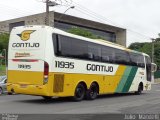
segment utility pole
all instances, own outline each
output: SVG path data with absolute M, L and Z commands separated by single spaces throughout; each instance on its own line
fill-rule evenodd
M 49 4 L 48 6 L 49 0 L 46 0 L 46 12 L 45 25 L 48 25 L 49 27 Z
M 152 59 L 151 60 L 153 64 L 154 62 L 154 45 L 155 39 L 152 39 L 152 57 L 151 55 Z
M 49 12 L 49 7 L 59 5 L 59 4 L 54 1 L 53 2 L 49 0 L 46 0 L 45 4 L 46 2 L 46 14 L 45 21 L 45 25 L 49 26 L 50 25 L 49 22 L 50 20 L 49 15 L 50 17 Z
M 154 63 L 154 45 L 155 39 L 152 38 L 151 41 L 152 39 L 152 55 L 151 58 L 152 56 L 151 62 Z M 155 82 L 154 77 L 154 73 L 153 72 L 151 73 L 152 83 L 154 83 Z

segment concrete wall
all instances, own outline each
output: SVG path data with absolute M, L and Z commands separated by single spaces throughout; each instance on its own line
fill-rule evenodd
M 85 27 L 102 31 L 111 32 L 116 34 L 116 43 L 121 45 L 126 46 L 126 29 L 121 28 L 105 24 L 93 21 L 87 20 L 85 19 L 72 16 L 58 13 L 57 12 L 53 13 L 53 12 L 54 11 L 50 12 L 50 18 L 49 22 L 50 26 L 54 26 L 53 25 L 54 20 L 61 22 L 68 23 L 66 24 L 71 24 L 79 26 Z M 34 15 L 18 18 L 10 20 L 8 20 L 0 22 L 0 32 L 9 32 L 9 25 L 10 23 L 14 23 L 22 21 L 26 22 L 25 23 L 25 25 L 44 25 L 45 23 L 45 13 L 42 13 Z
M 10 23 L 14 23 L 22 21 L 26 22 L 25 23 L 25 25 L 45 25 L 45 13 L 40 13 L 42 14 L 38 14 L 25 17 L 18 18 L 10 20 L 8 20 L 0 22 L 0 32 L 9 32 L 9 25 Z M 50 14 L 50 17 L 52 21 L 53 22 L 52 18 L 53 19 L 54 19 L 52 14 Z
M 123 30 L 117 31 L 116 34 L 116 40 L 117 44 L 118 44 L 122 45 L 126 47 L 127 43 L 126 42 L 126 30 L 125 29 Z

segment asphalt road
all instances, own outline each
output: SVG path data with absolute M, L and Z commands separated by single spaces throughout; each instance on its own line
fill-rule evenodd
M 156 84 L 158 85 L 152 85 L 152 90 L 150 91 L 144 92 L 144 93 L 140 95 L 128 94 L 121 94 L 111 95 L 99 96 L 96 100 L 92 101 L 82 100 L 84 101 L 78 102 L 74 102 L 72 101 L 68 98 L 59 98 L 48 101 L 43 100 L 42 98 L 37 96 L 21 95 L 4 95 L 0 96 L 0 113 L 4 113 L 25 114 L 88 114 L 119 113 L 123 113 L 127 114 L 134 113 L 150 113 L 159 114 L 160 112 L 160 84 Z

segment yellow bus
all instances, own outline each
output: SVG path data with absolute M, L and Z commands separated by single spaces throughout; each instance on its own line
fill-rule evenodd
M 72 96 L 75 101 L 79 101 L 85 98 L 91 100 L 95 99 L 97 95 L 114 93 L 119 93 L 136 92 L 134 93 L 139 94 L 143 91 L 151 89 L 151 74 L 152 70 L 151 66 L 157 66 L 151 63 L 150 57 L 146 54 L 130 50 L 124 47 L 102 40 L 95 40 L 71 34 L 58 29 L 47 26 L 24 26 L 20 27 L 16 27 L 12 29 L 9 42 L 8 63 L 8 78 L 7 91 L 22 94 L 41 96 L 46 99 L 51 99 L 53 96 L 58 97 L 63 97 Z

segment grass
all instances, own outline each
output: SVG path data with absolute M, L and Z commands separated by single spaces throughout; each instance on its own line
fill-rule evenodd
M 0 65 L 0 76 L 6 75 L 6 69 L 5 65 Z

